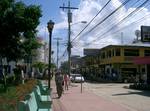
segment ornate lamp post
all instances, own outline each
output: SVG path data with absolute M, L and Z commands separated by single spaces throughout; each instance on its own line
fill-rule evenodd
M 51 86 L 50 80 L 51 82 L 51 47 L 52 35 L 52 31 L 54 26 L 54 22 L 51 20 L 47 23 L 47 27 L 49 32 L 49 58 L 48 71 L 48 86 L 49 90 Z

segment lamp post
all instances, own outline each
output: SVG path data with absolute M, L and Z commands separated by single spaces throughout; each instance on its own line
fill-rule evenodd
M 50 90 L 51 82 L 50 84 L 51 78 L 51 47 L 52 35 L 52 31 L 54 26 L 54 22 L 51 20 L 47 23 L 47 27 L 49 32 L 49 58 L 48 71 L 48 87 Z

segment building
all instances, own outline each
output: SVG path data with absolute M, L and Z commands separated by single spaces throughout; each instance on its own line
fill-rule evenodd
M 41 45 L 41 47 L 36 50 L 37 55 L 35 56 L 37 57 L 33 58 L 33 62 L 43 62 L 43 63 L 47 61 L 46 51 L 48 48 L 47 49 L 47 44 L 42 38 L 38 37 L 37 39 L 38 41 Z
M 71 72 L 74 73 L 78 73 L 79 71 L 79 67 L 81 64 L 80 59 L 81 57 L 77 55 L 73 55 L 72 57 L 71 55 Z
M 110 80 L 114 79 L 120 81 L 124 81 L 133 82 L 134 79 L 135 81 L 136 75 L 140 75 L 141 76 L 145 74 L 145 66 L 142 64 L 135 64 L 135 62 L 133 60 L 138 57 L 141 57 L 150 56 L 150 46 L 149 44 L 137 43 L 136 44 L 124 45 L 109 45 L 100 49 L 99 52 L 92 55 L 85 55 L 84 59 L 85 63 L 84 61 L 85 64 L 81 67 L 84 72 L 90 77 L 106 79 Z
M 145 78 L 145 80 L 148 84 L 150 84 L 150 56 L 145 56 L 145 57 L 138 57 L 133 60 L 133 61 L 135 64 L 138 64 L 139 66 L 144 65 L 145 66 L 145 74 L 143 75 L 143 78 Z M 144 76 L 145 75 L 145 76 Z

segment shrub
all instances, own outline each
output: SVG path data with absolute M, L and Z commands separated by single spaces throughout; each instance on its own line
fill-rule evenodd
M 33 79 L 28 80 L 25 84 L 20 84 L 16 86 L 12 86 L 8 88 L 7 92 L 3 93 L 5 92 L 1 92 L 0 95 L 0 111 L 16 111 L 17 109 L 17 105 L 18 101 L 23 100 L 25 99 L 23 98 L 27 95 L 25 94 L 29 94 L 35 86 L 37 83 L 37 81 Z

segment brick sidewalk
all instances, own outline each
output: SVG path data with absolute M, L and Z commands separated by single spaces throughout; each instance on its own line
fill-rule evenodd
M 80 85 L 72 86 L 70 86 L 69 90 L 64 92 L 64 93 L 60 99 L 57 99 L 57 95 L 54 81 L 52 83 L 53 91 L 52 95 L 53 101 L 53 111 L 128 111 L 130 110 L 126 109 L 123 107 L 117 104 L 107 100 L 92 93 L 91 92 L 83 91 L 83 93 L 80 92 Z

